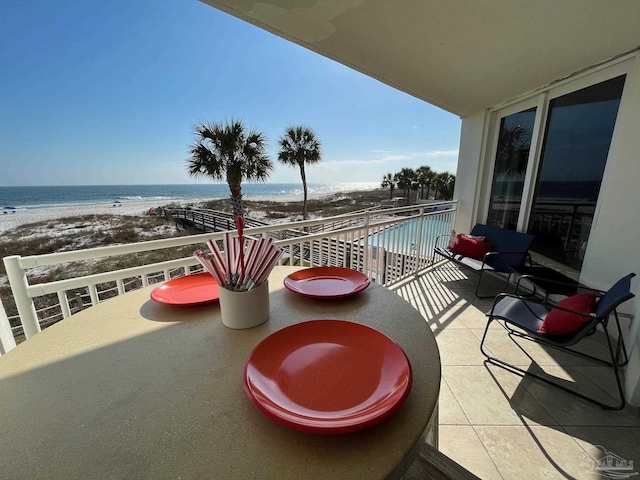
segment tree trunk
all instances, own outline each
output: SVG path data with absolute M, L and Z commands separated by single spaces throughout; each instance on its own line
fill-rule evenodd
M 230 198 L 232 206 L 233 213 L 235 217 L 240 216 L 244 217 L 244 212 L 242 204 L 242 199 L 241 182 L 234 179 L 230 181 L 228 178 L 228 182 L 230 191 Z
M 304 165 L 304 161 L 299 163 L 302 182 L 303 184 L 303 220 L 307 220 L 307 193 L 308 195 L 307 188 L 306 177 Z
M 390 187 L 390 199 L 394 198 L 393 197 L 393 194 L 394 188 L 392 187 Z

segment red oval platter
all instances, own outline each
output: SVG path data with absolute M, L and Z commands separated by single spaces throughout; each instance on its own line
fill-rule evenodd
M 214 278 L 207 272 L 203 272 L 197 274 L 187 275 L 170 280 L 152 290 L 151 294 L 151 298 L 158 302 L 170 305 L 189 306 L 218 301 L 219 297 L 218 284 Z
M 370 279 L 365 275 L 358 271 L 346 268 L 338 267 L 313 267 L 297 271 L 287 276 L 284 280 L 284 285 L 288 290 L 301 295 L 314 298 L 336 298 L 348 296 L 356 294 L 368 287 L 370 283 Z
M 244 388 L 252 403 L 271 420 L 287 427 L 309 433 L 326 434 L 343 434 L 367 428 L 385 420 L 400 407 L 408 395 L 411 387 L 412 375 L 410 363 L 401 347 L 388 337 L 375 329 L 357 323 L 341 320 L 314 320 L 296 324 L 273 333 L 261 341 L 251 353 L 244 367 Z

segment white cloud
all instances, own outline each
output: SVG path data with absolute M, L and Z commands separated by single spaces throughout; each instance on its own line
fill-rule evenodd
M 447 163 L 451 162 L 448 157 L 458 157 L 458 150 L 437 151 L 410 153 L 392 153 L 387 151 L 375 150 L 371 153 L 378 154 L 375 158 L 365 159 L 352 159 L 324 161 L 315 166 L 317 169 L 342 170 L 352 167 L 360 167 L 385 165 L 391 162 L 418 162 L 425 158 L 434 158 L 447 157 Z
M 334 170 L 344 170 L 348 168 L 387 164 L 389 162 L 408 160 L 412 157 L 406 156 L 386 156 L 382 158 L 372 159 L 351 159 L 332 161 L 325 161 L 315 165 L 316 168 Z
M 410 160 L 414 157 L 413 156 L 409 154 L 393 154 L 395 155 L 388 154 L 390 155 L 385 155 L 379 160 L 384 161 L 403 161 Z
M 416 168 L 423 165 L 427 165 L 437 172 L 447 171 L 456 174 L 458 150 L 440 150 L 404 153 L 381 150 L 371 151 L 371 158 L 352 158 L 341 160 L 326 160 L 308 167 L 308 179 L 313 182 L 327 183 L 357 179 L 357 181 L 376 182 L 380 181 L 385 174 L 396 172 L 405 167 Z
M 459 150 L 449 150 L 445 151 L 433 151 L 414 154 L 417 156 L 437 157 L 442 156 L 453 156 L 457 157 L 459 153 Z

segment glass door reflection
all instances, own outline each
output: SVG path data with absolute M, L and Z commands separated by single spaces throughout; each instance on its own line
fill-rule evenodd
M 621 76 L 550 100 L 543 145 L 532 210 L 530 215 L 528 232 L 536 236 L 532 250 L 574 269 L 580 270 L 586 248 L 611 141 L 624 84 L 625 76 Z
M 493 225 L 515 230 L 517 226 L 530 150 L 536 112 L 536 107 L 506 116 L 501 119 L 490 200 L 487 223 Z

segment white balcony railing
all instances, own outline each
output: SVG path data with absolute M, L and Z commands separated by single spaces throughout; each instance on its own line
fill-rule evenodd
M 270 237 L 286 251 L 280 264 L 315 266 L 326 265 L 347 267 L 364 272 L 374 281 L 383 285 L 389 285 L 418 272 L 431 264 L 431 256 L 436 236 L 450 232 L 455 219 L 457 202 L 440 202 L 431 204 L 355 213 L 334 217 L 245 229 L 245 235 Z M 220 240 L 224 233 L 219 232 L 67 252 L 30 256 L 8 256 L 4 261 L 19 317 L 11 329 L 16 334 L 22 331 L 26 339 L 40 332 L 42 328 L 84 308 L 95 305 L 109 297 L 185 274 L 190 274 L 200 270 L 198 262 L 191 256 L 168 261 L 101 273 L 32 284 L 29 281 L 30 272 L 37 268 L 59 265 L 69 265 L 67 271 L 74 269 L 72 263 L 182 246 L 193 245 L 195 249 L 206 249 L 204 242 L 209 239 Z M 13 338 L 5 339 L 9 321 L 3 311 L 0 313 L 0 354 L 12 348 Z M 50 296 L 47 308 L 37 311 L 33 299 Z

